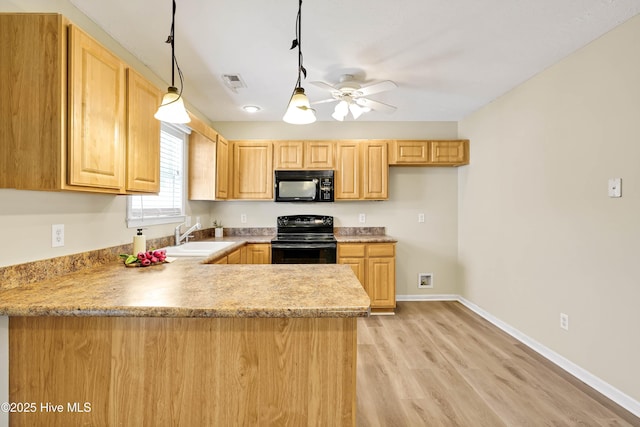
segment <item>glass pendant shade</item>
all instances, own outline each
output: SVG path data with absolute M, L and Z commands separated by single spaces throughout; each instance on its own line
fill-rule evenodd
M 311 109 L 309 100 L 305 94 L 303 88 L 296 88 L 292 96 L 285 114 L 282 121 L 292 124 L 308 124 L 316 121 L 315 113 L 313 109 Z
M 154 116 L 158 120 L 169 123 L 173 123 L 180 124 L 189 123 L 191 120 L 185 108 L 182 97 L 179 94 L 177 88 L 173 87 L 169 87 L 167 92 L 164 96 L 161 104 Z

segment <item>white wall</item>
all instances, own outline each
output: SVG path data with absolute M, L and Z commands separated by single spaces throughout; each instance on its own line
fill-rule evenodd
M 372 202 L 345 202 L 304 204 L 263 202 L 214 202 L 211 209 L 211 218 L 221 219 L 226 227 L 275 227 L 276 216 L 303 213 L 310 213 L 332 215 L 338 227 L 363 225 L 358 222 L 358 213 L 365 213 L 367 218 L 364 226 L 385 226 L 388 234 L 398 239 L 397 250 L 397 294 L 402 295 L 457 293 L 457 168 L 446 168 L 391 167 L 389 177 L 389 200 Z M 370 123 L 366 122 L 317 122 L 311 125 L 299 126 L 282 123 L 248 123 L 227 122 L 214 123 L 214 127 L 228 139 L 293 139 L 394 138 L 401 139 L 456 138 L 457 125 L 451 122 L 429 123 L 407 122 Z M 421 272 L 434 273 L 434 289 L 417 289 L 418 276 Z M 417 223 L 418 213 L 425 213 L 425 223 Z M 247 224 L 240 224 L 240 217 L 243 213 L 247 215 Z
M 636 46 L 640 36 L 640 17 L 636 17 L 460 122 L 459 136 L 472 141 L 471 166 L 459 169 L 459 253 L 462 294 L 480 307 L 639 401 L 640 397 L 640 341 L 637 329 L 640 324 L 638 267 L 640 232 L 640 52 Z M 607 198 L 607 180 L 612 177 L 623 178 L 622 199 Z M 559 328 L 560 312 L 570 315 L 570 328 L 568 332 Z

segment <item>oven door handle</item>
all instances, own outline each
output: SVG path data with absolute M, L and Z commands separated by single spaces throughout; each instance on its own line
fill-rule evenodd
M 335 243 L 317 244 L 310 245 L 302 244 L 284 244 L 280 243 L 276 244 L 272 243 L 272 249 L 323 249 L 327 248 L 330 249 L 338 247 Z

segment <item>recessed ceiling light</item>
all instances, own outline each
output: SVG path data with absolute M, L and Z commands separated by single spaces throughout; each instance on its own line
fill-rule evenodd
M 243 110 L 249 113 L 254 113 L 260 111 L 260 107 L 252 105 L 246 105 L 248 106 L 243 106 Z

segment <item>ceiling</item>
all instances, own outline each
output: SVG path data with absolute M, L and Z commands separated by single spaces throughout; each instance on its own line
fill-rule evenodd
M 302 4 L 302 48 L 308 76 L 302 84 L 312 103 L 330 97 L 329 93 L 309 83 L 316 80 L 335 85 L 343 73 L 353 74 L 366 84 L 392 79 L 399 88 L 370 96 L 375 100 L 396 106 L 395 113 L 369 112 L 357 121 L 455 121 L 459 120 L 640 12 L 639 0 L 306 0 Z M 175 38 L 176 56 L 184 75 L 184 97 L 211 121 L 281 121 L 297 78 L 297 53 L 289 49 L 294 38 L 298 0 L 177 0 Z M 168 83 L 171 79 L 170 45 L 165 44 L 171 25 L 171 0 L 69 0 Z M 224 84 L 222 74 L 240 74 L 247 87 L 233 91 Z M 333 103 L 314 105 L 319 121 L 332 121 Z M 245 105 L 257 105 L 262 109 L 253 115 L 242 110 Z

